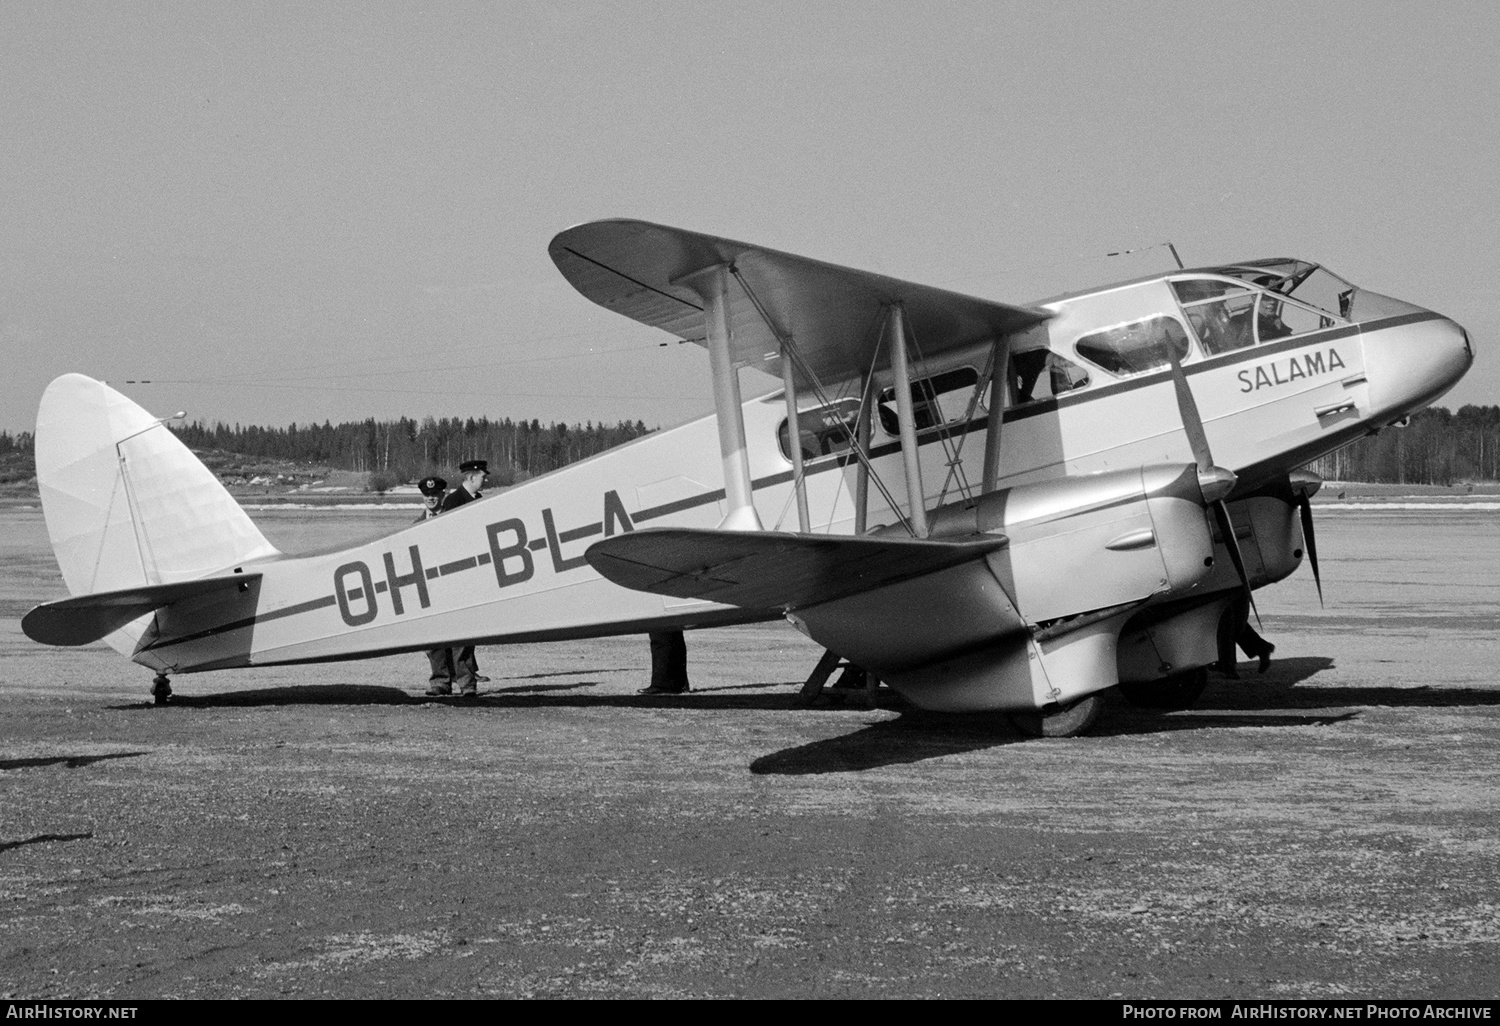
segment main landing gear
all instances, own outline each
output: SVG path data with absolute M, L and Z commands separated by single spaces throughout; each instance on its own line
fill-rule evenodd
M 165 673 L 160 673 L 154 677 L 151 692 L 155 706 L 163 706 L 167 704 L 172 693 L 169 680 Z
M 1096 693 L 1085 697 L 1067 706 L 1049 707 L 1043 710 L 1009 713 L 1010 722 L 1017 730 L 1031 737 L 1072 737 L 1083 733 L 1089 729 L 1097 719 L 1102 709 L 1103 701 L 1101 695 Z

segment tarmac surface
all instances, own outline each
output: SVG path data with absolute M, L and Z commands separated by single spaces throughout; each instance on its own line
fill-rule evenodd
M 480 650 L 481 668 L 493 678 L 473 706 L 423 699 L 423 656 L 175 678 L 173 706 L 149 705 L 150 674 L 102 646 L 49 650 L 23 637 L 17 619 L 35 602 L 64 595 L 38 509 L 0 509 L 0 996 L 21 998 L 294 997 L 774 997 L 1495 998 L 1500 992 L 1500 639 L 1500 513 L 1481 504 L 1410 508 L 1318 509 L 1326 610 L 1306 570 L 1256 595 L 1277 659 L 1268 675 L 1214 681 L 1194 710 L 1159 716 L 1114 703 L 1088 738 L 1025 740 L 998 717 L 919 715 L 884 691 L 878 707 L 790 708 L 819 650 L 783 624 L 689 633 L 690 696 L 642 699 L 649 659 L 644 637 Z M 291 550 L 401 526 L 408 511 L 269 510 L 254 514 L 274 541 Z

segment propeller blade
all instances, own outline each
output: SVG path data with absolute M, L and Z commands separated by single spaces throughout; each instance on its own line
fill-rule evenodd
M 1206 473 L 1213 470 L 1214 464 L 1199 410 L 1175 349 L 1168 347 L 1172 375 L 1180 416 L 1192 453 L 1200 471 Z
M 1257 624 L 1263 626 L 1255 603 L 1245 567 L 1243 556 L 1226 503 L 1221 500 L 1212 504 L 1218 526 L 1251 608 L 1255 613 Z
M 1320 600 L 1320 608 L 1324 606 L 1324 602 L 1315 541 L 1313 519 L 1309 495 L 1301 494 L 1298 503 L 1301 516 L 1301 523 L 1304 542 Z

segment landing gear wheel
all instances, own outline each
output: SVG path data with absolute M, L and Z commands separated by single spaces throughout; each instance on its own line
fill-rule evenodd
M 1176 711 L 1188 709 L 1200 698 L 1207 684 L 1207 667 L 1200 668 L 1175 674 L 1154 681 L 1122 682 L 1119 686 L 1119 690 L 1128 703 L 1137 707 L 1162 711 Z
M 161 706 L 168 704 L 172 691 L 168 677 L 164 674 L 158 674 L 153 680 L 151 692 L 155 706 Z
M 1012 713 L 1008 717 L 1016 729 L 1031 737 L 1072 737 L 1083 733 L 1091 727 L 1099 715 L 1103 704 L 1101 696 L 1095 693 L 1065 707 L 1051 707 L 1047 710 Z

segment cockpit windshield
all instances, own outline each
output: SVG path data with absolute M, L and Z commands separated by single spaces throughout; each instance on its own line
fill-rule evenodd
M 1302 260 L 1277 258 L 1207 269 L 1212 273 L 1236 278 L 1297 299 L 1346 320 L 1350 319 L 1356 287 L 1319 265 Z

